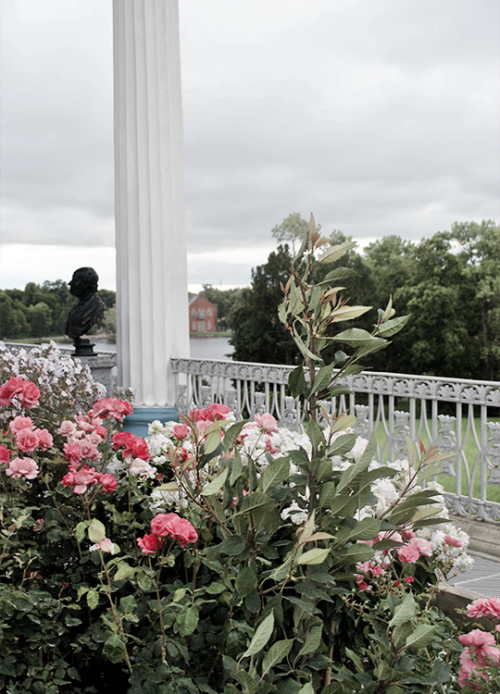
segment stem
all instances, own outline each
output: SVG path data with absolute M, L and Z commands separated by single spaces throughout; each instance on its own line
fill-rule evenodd
M 99 551 L 100 556 L 103 569 L 105 573 L 107 581 L 107 593 L 113 615 L 116 624 L 121 635 L 123 636 L 125 649 L 125 659 L 128 667 L 131 674 L 133 673 L 132 665 L 129 658 L 127 649 L 126 644 L 126 635 L 123 629 L 121 620 L 116 610 L 112 597 L 111 579 L 105 563 L 102 551 Z

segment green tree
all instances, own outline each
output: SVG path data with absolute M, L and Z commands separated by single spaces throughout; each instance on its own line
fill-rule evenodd
M 15 339 L 23 336 L 29 334 L 29 327 L 26 317 L 25 308 L 20 301 L 12 299 L 7 292 L 0 291 L 0 337 L 3 339 Z
M 283 364 L 295 364 L 299 356 L 298 350 L 292 338 L 278 319 L 278 307 L 284 297 L 281 285 L 285 285 L 290 275 L 290 269 L 292 260 L 288 245 L 280 245 L 276 251 L 270 254 L 266 263 L 252 270 L 252 281 L 251 288 L 243 289 L 239 298 L 235 303 L 228 317 L 228 324 L 232 331 L 230 343 L 234 348 L 233 359 L 241 361 Z
M 308 231 L 308 222 L 301 217 L 300 213 L 290 213 L 279 225 L 275 225 L 271 231 L 271 233 L 279 244 L 286 243 L 291 245 L 293 256 L 295 253 L 295 246 L 296 242 L 300 246 Z M 322 229 L 319 223 L 317 226 L 318 230 Z
M 203 287 L 204 294 L 209 301 L 217 305 L 218 309 L 218 330 L 225 330 L 227 327 L 227 318 L 236 301 L 240 298 L 242 292 L 242 288 L 237 288 L 222 290 L 209 284 L 204 284 Z
M 31 330 L 31 335 L 34 337 L 45 337 L 49 335 L 52 321 L 52 315 L 49 306 L 44 302 L 42 301 L 29 307 L 29 318 Z

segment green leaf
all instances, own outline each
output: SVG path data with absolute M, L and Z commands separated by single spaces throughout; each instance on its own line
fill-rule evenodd
M 104 653 L 111 662 L 115 664 L 120 663 L 124 657 L 126 652 L 126 646 L 123 640 L 116 634 L 112 634 L 106 641 L 103 648 Z
M 274 460 L 264 471 L 262 477 L 262 490 L 265 494 L 270 489 L 287 480 L 290 474 L 290 462 L 288 457 L 282 457 Z
M 306 425 L 306 432 L 310 440 L 313 447 L 316 448 L 326 444 L 322 428 L 318 424 L 312 420 L 309 420 Z
M 241 456 L 239 451 L 235 449 L 232 465 L 230 480 L 230 485 L 233 486 L 242 474 L 243 470 L 243 466 Z
M 334 280 L 343 280 L 358 274 L 349 268 L 345 267 L 338 267 L 328 273 L 325 277 L 325 280 L 321 284 L 325 282 L 330 282 Z
M 365 330 L 357 328 L 351 328 L 338 334 L 333 338 L 337 341 L 345 343 L 353 347 L 360 347 L 377 342 L 378 343 L 380 341 Z
M 322 626 L 313 626 L 310 630 L 302 647 L 300 651 L 297 656 L 297 658 L 307 654 L 314 653 L 317 651 L 321 644 Z
M 321 367 L 316 374 L 311 392 L 314 393 L 318 392 L 323 389 L 328 387 L 332 379 L 334 366 L 333 361 L 331 364 Z
M 361 661 L 360 657 L 353 651 L 350 649 L 346 647 L 345 650 L 346 655 L 352 660 L 355 666 L 357 672 L 364 672 L 364 668 Z
M 227 468 L 213 480 L 202 490 L 201 494 L 204 496 L 210 496 L 216 494 L 220 491 L 224 484 L 227 478 L 229 470 Z
M 236 579 L 236 588 L 240 596 L 244 598 L 255 590 L 258 584 L 257 576 L 255 572 L 251 566 L 245 566 L 239 573 Z
M 311 683 L 307 683 L 301 687 L 295 694 L 314 694 L 314 691 L 313 686 Z
M 97 591 L 93 590 L 89 590 L 87 594 L 87 603 L 90 609 L 92 610 L 94 609 L 98 606 L 99 602 L 99 595 Z
M 198 625 L 199 619 L 199 613 L 196 607 L 188 607 L 179 614 L 177 618 L 176 623 L 179 627 L 179 631 L 182 636 L 188 636 L 192 634 L 195 630 Z
M 145 573 L 141 571 L 139 571 L 137 575 L 137 581 L 139 586 L 144 592 L 148 592 L 151 588 L 152 582 L 150 576 L 149 576 Z
M 269 496 L 263 493 L 259 492 L 254 492 L 244 497 L 241 510 L 229 517 L 234 519 L 236 517 L 247 513 L 252 510 L 260 507 L 269 506 L 274 507 L 275 503 L 273 499 Z
M 94 543 L 98 543 L 105 539 L 106 533 L 105 526 L 100 521 L 96 519 L 92 519 L 89 524 L 88 530 L 88 534 L 90 541 Z
M 124 562 L 121 562 L 118 566 L 117 572 L 115 574 L 113 580 L 116 581 L 126 580 L 128 578 L 138 570 L 138 569 L 130 566 Z
M 370 306 L 349 306 L 345 305 L 336 309 L 332 312 L 333 320 L 330 322 L 340 322 L 345 321 L 352 320 L 362 315 L 373 308 Z
M 120 603 L 120 610 L 125 614 L 133 613 L 137 606 L 135 599 L 133 595 L 129 595 L 121 598 Z
M 345 255 L 347 251 L 356 246 L 356 242 L 350 241 L 345 241 L 345 242 L 330 247 L 326 249 L 324 253 L 318 258 L 317 264 L 331 263 L 337 260 L 344 255 Z
M 236 677 L 242 686 L 243 688 L 243 694 L 256 694 L 259 688 L 258 683 L 252 678 L 250 674 L 245 671 L 239 670 L 236 673 Z
M 380 529 L 381 521 L 374 518 L 367 517 L 356 523 L 355 527 L 351 531 L 348 538 L 349 542 L 352 542 L 362 540 L 372 540 L 377 536 Z
M 409 319 L 411 315 L 406 315 L 389 320 L 383 323 L 380 328 L 377 332 L 377 336 L 385 338 L 391 337 L 396 334 L 405 326 Z
M 359 544 L 355 544 L 340 550 L 338 557 L 334 561 L 335 564 L 353 564 L 370 560 L 374 554 L 374 550 L 367 545 Z
M 389 623 L 389 626 L 397 626 L 411 620 L 415 615 L 416 610 L 416 606 L 415 601 L 411 593 L 406 595 L 400 605 L 396 607 L 394 614 L 392 618 Z
M 224 437 L 224 448 L 227 453 L 233 448 L 234 448 L 235 442 L 241 431 L 246 422 L 245 420 L 234 424 L 225 432 Z
M 306 385 L 303 366 L 301 365 L 296 368 L 289 374 L 288 381 L 288 388 L 292 397 L 299 397 L 304 391 Z
M 318 548 L 314 548 L 302 554 L 298 560 L 297 564 L 306 565 L 312 565 L 321 564 L 326 558 L 330 552 L 330 548 L 322 549 Z
M 270 638 L 274 628 L 274 609 L 261 623 L 256 630 L 254 635 L 248 648 L 245 652 L 242 657 L 247 657 L 255 655 L 263 650 Z
M 436 630 L 436 626 L 430 626 L 430 625 L 421 623 L 417 625 L 416 629 L 407 638 L 405 644 L 406 648 L 415 648 L 417 649 L 424 648 L 432 642 Z
M 275 642 L 264 657 L 262 665 L 262 678 L 273 667 L 281 662 L 285 658 L 288 656 L 293 645 L 295 639 L 287 639 Z
M 352 449 L 357 440 L 358 434 L 354 433 L 352 434 L 344 434 L 336 439 L 328 449 L 328 456 L 340 455 L 344 455 Z
M 75 535 L 78 542 L 82 542 L 85 537 L 86 530 L 89 524 L 89 521 L 83 521 L 77 524 L 75 531 Z
M 315 361 L 321 361 L 321 358 L 313 353 L 311 351 L 303 341 L 298 332 L 294 323 L 293 328 L 293 338 L 297 346 L 301 352 L 304 356 L 314 360 Z
M 203 455 L 208 455 L 212 453 L 217 449 L 221 442 L 220 432 L 218 430 L 210 433 L 206 438 L 203 449 Z

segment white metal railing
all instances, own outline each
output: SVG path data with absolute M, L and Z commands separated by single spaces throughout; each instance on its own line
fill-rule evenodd
M 426 445 L 436 445 L 444 452 L 455 453 L 454 457 L 441 462 L 443 474 L 451 479 L 443 481 L 447 506 L 455 514 L 491 522 L 500 521 L 500 383 L 377 372 L 365 372 L 347 377 L 343 381 L 350 393 L 323 404 L 331 412 L 347 411 L 357 416 L 356 431 L 367 438 L 376 430 L 378 445 L 378 456 L 380 461 L 406 457 L 406 436 L 414 440 L 422 438 Z M 303 418 L 299 401 L 287 394 L 288 375 L 295 367 L 222 360 L 190 359 L 171 359 L 176 381 L 176 408 L 183 414 L 196 407 L 205 407 L 214 402 L 225 402 L 241 418 L 269 412 L 284 426 L 299 429 Z

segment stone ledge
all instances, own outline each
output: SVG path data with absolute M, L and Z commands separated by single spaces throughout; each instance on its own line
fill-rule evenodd
M 469 550 L 485 555 L 489 558 L 500 561 L 500 523 L 496 524 L 472 520 L 460 516 L 450 515 L 450 521 L 469 535 L 470 539 Z

